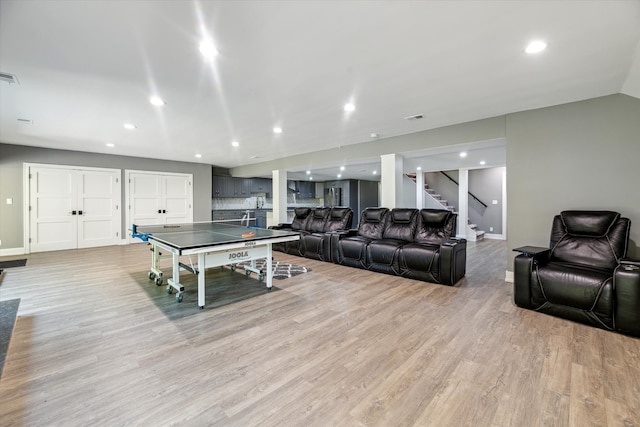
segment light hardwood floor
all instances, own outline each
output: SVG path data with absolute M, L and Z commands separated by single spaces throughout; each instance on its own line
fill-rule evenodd
M 146 278 L 151 256 L 143 244 L 29 255 L 27 267 L 7 269 L 0 280 L 0 299 L 22 298 L 0 385 L 0 426 L 114 426 L 118 425 L 257 426 L 640 426 L 640 340 L 514 307 L 511 286 L 504 282 L 506 251 L 505 242 L 486 240 L 468 246 L 467 277 L 455 287 L 431 284 L 275 253 L 276 259 L 312 268 L 311 272 L 274 283 L 274 291 L 268 293 L 257 281 L 226 269 L 208 270 L 207 307 L 197 309 L 196 277 L 182 273 L 188 291 L 182 304 Z

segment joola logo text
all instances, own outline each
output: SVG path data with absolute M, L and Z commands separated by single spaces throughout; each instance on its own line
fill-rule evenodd
M 245 258 L 249 256 L 248 251 L 239 251 L 241 252 L 237 252 L 229 253 L 229 259 L 232 260 Z

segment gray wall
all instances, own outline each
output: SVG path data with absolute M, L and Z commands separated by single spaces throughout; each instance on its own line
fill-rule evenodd
M 23 163 L 52 164 L 74 166 L 99 167 L 117 169 L 121 169 L 124 180 L 124 169 L 181 173 L 193 173 L 194 221 L 207 221 L 211 219 L 211 176 L 212 166 L 205 164 L 179 162 L 100 154 L 12 145 L 0 143 L 0 238 L 2 242 L 1 250 L 23 247 L 23 220 L 24 216 L 23 207 Z M 125 211 L 123 208 L 122 213 L 122 235 L 126 236 Z M 6 198 L 13 198 L 13 205 L 6 205 Z M 124 206 L 125 189 L 122 190 L 122 205 Z
M 509 250 L 522 245 L 548 246 L 552 217 L 565 209 L 593 209 L 617 211 L 632 221 L 630 255 L 640 257 L 637 246 L 640 241 L 640 115 L 640 99 L 619 94 L 584 101 L 507 115 L 506 122 L 507 149 L 508 253 L 509 270 L 513 270 L 513 255 Z
M 469 217 L 470 221 L 478 226 L 478 230 L 482 230 L 490 234 L 502 234 L 502 187 L 503 175 L 505 170 L 504 166 L 495 168 L 475 169 L 469 171 L 469 192 L 472 193 L 488 206 L 486 207 L 471 197 L 469 197 Z M 497 201 L 496 205 L 492 204 L 493 199 Z M 492 232 L 489 227 L 493 227 Z
M 355 144 L 288 157 L 267 162 L 253 164 L 230 169 L 232 176 L 239 177 L 271 176 L 273 170 L 286 170 L 301 171 L 313 167 L 318 168 L 325 164 L 329 166 L 334 166 L 336 161 L 342 162 L 346 159 L 362 159 L 366 157 L 372 161 L 379 161 L 381 155 L 394 153 L 415 151 L 458 144 L 504 138 L 504 116 L 500 116 L 477 121 L 464 123 L 415 133 Z

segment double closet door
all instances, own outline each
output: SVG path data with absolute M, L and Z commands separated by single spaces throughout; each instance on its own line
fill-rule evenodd
M 29 221 L 28 240 L 30 252 L 35 252 L 82 248 L 118 244 L 121 240 L 121 171 L 117 169 L 108 169 L 45 165 L 28 165 L 29 191 Z
M 125 175 L 127 186 L 127 229 L 131 230 L 131 224 L 145 225 L 188 223 L 193 222 L 193 214 L 192 203 L 193 197 L 192 174 L 160 173 L 141 171 L 134 171 L 126 170 Z

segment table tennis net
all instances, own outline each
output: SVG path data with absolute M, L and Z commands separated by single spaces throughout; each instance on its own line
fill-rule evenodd
M 225 222 L 226 223 L 214 222 L 197 222 L 193 223 L 168 224 L 160 225 L 134 225 L 132 232 L 134 234 L 152 234 L 156 235 L 164 233 L 189 232 L 196 231 L 213 231 L 213 232 L 247 228 L 247 226 Z

